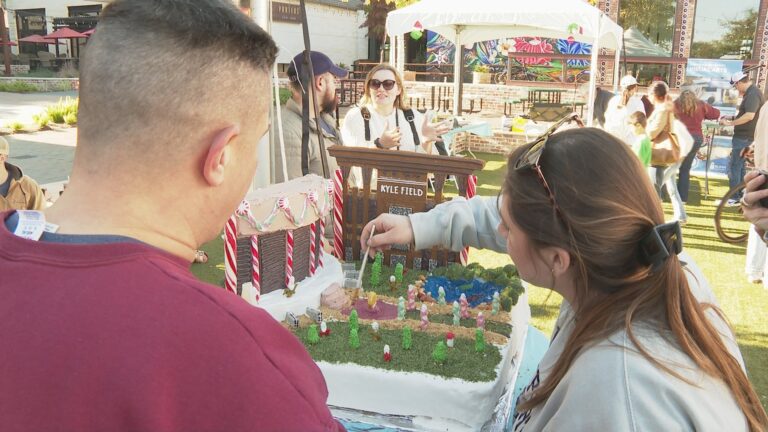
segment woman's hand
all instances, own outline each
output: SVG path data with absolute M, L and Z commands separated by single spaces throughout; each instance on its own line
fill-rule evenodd
M 379 139 L 380 144 L 383 148 L 388 149 L 396 147 L 400 145 L 401 134 L 398 126 L 390 130 L 388 121 L 385 125 L 384 131 Z
M 744 179 L 746 183 L 745 193 L 741 200 L 744 217 L 756 227 L 761 236 L 768 230 L 768 208 L 763 207 L 760 202 L 761 199 L 768 198 L 768 188 L 760 189 L 768 180 L 765 175 L 756 170 L 748 173 Z
M 407 216 L 384 213 L 368 223 L 363 229 L 360 237 L 361 247 L 365 251 L 370 244 L 370 256 L 373 257 L 377 252 L 389 249 L 395 244 L 411 244 L 414 240 L 414 235 L 410 220 Z M 371 231 L 375 225 L 376 228 L 374 236 L 368 241 Z
M 422 127 L 422 135 L 428 140 L 435 140 L 441 135 L 448 132 L 452 129 L 452 120 L 448 119 L 441 122 L 435 123 L 431 123 L 431 120 L 425 116 L 424 121 Z

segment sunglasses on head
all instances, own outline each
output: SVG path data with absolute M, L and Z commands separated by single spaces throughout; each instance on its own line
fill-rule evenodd
M 382 86 L 386 90 L 392 90 L 397 81 L 392 80 L 383 80 L 383 81 L 376 79 L 371 79 L 369 82 L 369 86 L 373 89 L 375 90 Z
M 572 122 L 576 122 L 579 127 L 585 127 L 577 113 L 571 113 L 555 123 L 545 132 L 531 143 L 527 144 L 530 146 L 516 161 L 514 167 L 515 170 L 531 169 L 535 172 L 546 191 L 553 207 L 563 221 L 568 225 L 564 217 L 555 200 L 555 196 L 545 178 L 539 163 L 547 142 L 551 135 L 559 129 L 562 125 Z

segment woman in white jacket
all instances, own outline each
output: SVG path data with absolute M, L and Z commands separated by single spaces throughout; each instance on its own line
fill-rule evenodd
M 508 251 L 523 279 L 536 286 L 550 288 L 565 297 L 552 339 L 536 375 L 519 400 L 513 431 L 567 430 L 572 431 L 724 431 L 759 431 L 768 429 L 768 417 L 748 379 L 732 332 L 725 322 L 704 279 L 685 256 L 678 257 L 682 242 L 678 222 L 665 224 L 660 201 L 642 167 L 628 147 L 606 133 L 596 129 L 577 129 L 546 136 L 513 152 L 508 160 L 508 171 L 500 199 L 474 198 L 469 201 L 457 198 L 426 213 L 407 216 L 382 215 L 365 226 L 361 238 L 366 239 L 374 225 L 377 233 L 370 241 L 373 251 L 393 245 L 414 242 L 417 250 L 439 244 L 457 250 L 466 245 Z

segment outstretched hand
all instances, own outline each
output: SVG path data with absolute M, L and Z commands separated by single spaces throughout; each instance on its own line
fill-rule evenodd
M 362 231 L 360 239 L 362 249 L 366 250 L 369 244 L 371 246 L 369 254 L 373 258 L 377 252 L 390 249 L 393 244 L 411 244 L 414 239 L 414 235 L 410 220 L 407 216 L 403 216 L 386 213 L 380 215 L 365 226 Z M 368 241 L 371 231 L 375 225 L 375 235 Z
M 764 198 L 768 198 L 768 189 L 760 189 L 764 184 L 768 180 L 765 175 L 756 170 L 748 173 L 745 177 L 746 186 L 745 193 L 742 199 L 742 209 L 745 218 L 755 226 L 762 236 L 768 229 L 768 208 L 762 206 L 760 200 Z
M 448 132 L 452 129 L 452 122 L 450 119 L 446 120 L 436 123 L 432 123 L 429 118 L 425 116 L 424 121 L 422 127 L 422 135 L 428 140 L 435 140 L 441 135 Z

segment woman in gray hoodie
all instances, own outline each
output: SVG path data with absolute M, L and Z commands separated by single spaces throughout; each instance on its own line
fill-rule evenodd
M 564 430 L 575 431 L 760 431 L 768 429 L 768 417 L 748 379 L 735 338 L 702 274 L 683 252 L 678 221 L 666 224 L 658 196 L 630 148 L 601 130 L 587 128 L 547 134 L 510 154 L 507 176 L 499 199 L 476 197 L 468 201 L 460 198 L 440 205 L 429 212 L 407 216 L 382 215 L 367 224 L 360 238 L 366 239 L 375 224 L 377 234 L 370 241 L 373 251 L 393 245 L 413 242 L 418 250 L 440 245 L 456 250 L 466 246 L 506 251 L 517 266 L 521 277 L 535 286 L 548 288 L 562 295 L 564 299 L 550 344 L 534 378 L 520 397 L 512 431 Z

